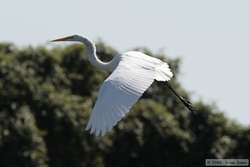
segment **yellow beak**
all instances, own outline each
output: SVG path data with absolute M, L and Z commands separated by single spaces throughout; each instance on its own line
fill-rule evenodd
M 66 37 L 60 38 L 53 40 L 49 41 L 52 42 L 65 41 L 67 41 L 71 40 L 74 36 L 68 36 Z

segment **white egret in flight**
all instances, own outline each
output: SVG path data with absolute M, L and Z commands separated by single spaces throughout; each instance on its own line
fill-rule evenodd
M 75 35 L 53 40 L 50 42 L 65 41 L 71 41 L 80 42 L 85 45 L 88 58 L 91 64 L 97 68 L 108 71 L 112 71 L 112 74 L 105 80 L 100 89 L 98 96 L 87 125 L 86 130 L 90 130 L 91 134 L 95 134 L 96 136 L 103 135 L 112 129 L 112 127 L 116 125 L 118 121 L 120 121 L 142 95 L 150 86 L 154 80 L 159 81 L 168 81 L 172 78 L 173 74 L 170 69 L 168 64 L 158 59 L 137 51 L 131 51 L 121 54 L 114 56 L 112 60 L 108 62 L 104 62 L 99 59 L 96 53 L 96 48 L 94 43 L 85 37 Z M 170 89 L 184 104 L 188 108 L 192 111 L 192 107 L 190 103 L 176 93 L 172 87 L 167 83 L 167 85 Z

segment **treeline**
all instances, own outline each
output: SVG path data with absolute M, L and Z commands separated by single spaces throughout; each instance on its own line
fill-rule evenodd
M 74 45 L 61 48 L 48 49 L 43 47 L 32 48 L 34 47 L 18 48 L 14 45 L 6 43 L 0 43 L 0 167 L 7 167 L 101 167 L 122 167 L 135 166 L 140 167 L 165 166 L 186 167 L 193 166 L 204 166 L 205 158 L 250 158 L 250 128 L 242 126 L 228 119 L 214 106 L 201 101 L 193 102 L 197 110 L 196 115 L 191 115 L 167 88 L 164 83 L 155 82 L 127 116 L 114 128 L 112 132 L 103 137 L 94 137 L 84 130 L 91 110 L 93 106 L 100 86 L 108 73 L 97 70 L 90 65 L 84 52 L 84 47 L 80 45 Z M 189 99 L 190 95 L 178 82 L 180 59 L 167 59 L 175 73 L 175 77 L 171 82 L 177 91 Z M 116 51 L 103 43 L 97 43 L 97 52 L 103 60 L 109 60 Z M 143 49 L 147 54 L 165 59 L 165 55 L 151 53 L 148 49 Z

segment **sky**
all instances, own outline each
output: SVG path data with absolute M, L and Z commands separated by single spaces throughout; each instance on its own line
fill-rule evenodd
M 138 0 L 108 0 L 104 1 L 92 0 L 74 0 L 70 1 L 64 0 L 45 0 L 41 1 L 29 0 L 22 1 L 6 0 L 0 0 L 0 42 L 12 42 L 22 47 L 29 45 L 35 46 L 40 45 L 48 46 L 47 40 L 59 37 L 76 34 L 86 36 L 93 40 L 101 39 L 119 51 L 123 52 L 136 47 L 147 47 L 155 52 L 163 51 L 171 58 L 181 57 L 182 60 L 180 81 L 187 90 L 193 93 L 193 99 L 201 99 L 209 104 L 216 103 L 219 109 L 227 116 L 231 119 L 235 120 L 242 124 L 250 125 L 250 110 L 248 110 L 250 76 L 249 78 L 250 66 L 250 0 L 191 0 L 187 1 L 183 0 L 156 0 L 152 1 Z

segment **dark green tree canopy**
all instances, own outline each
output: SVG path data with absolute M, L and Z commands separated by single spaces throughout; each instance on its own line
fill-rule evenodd
M 206 158 L 250 158 L 250 129 L 239 125 L 226 118 L 215 106 L 199 102 L 193 102 L 198 112 L 194 115 L 190 115 L 184 107 L 167 88 L 165 84 L 160 82 L 155 82 L 132 109 L 125 119 L 121 120 L 111 133 L 103 137 L 95 137 L 84 131 L 91 109 L 94 104 L 100 86 L 108 74 L 92 67 L 84 54 L 84 47 L 80 45 L 73 45 L 61 48 L 47 49 L 43 47 L 29 47 L 20 49 L 11 44 L 1 43 L 0 49 L 0 166 L 5 167 L 11 166 L 26 167 L 65 167 L 72 166 L 76 167 L 133 166 L 143 167 L 160 166 L 174 166 L 178 167 L 189 166 L 203 166 Z M 178 82 L 180 59 L 168 60 L 164 54 L 155 54 L 146 49 L 141 49 L 146 53 L 166 60 L 174 71 L 176 77 L 170 82 L 179 93 L 189 99 L 190 95 Z M 109 60 L 117 52 L 100 41 L 97 45 L 97 52 L 103 60 Z

